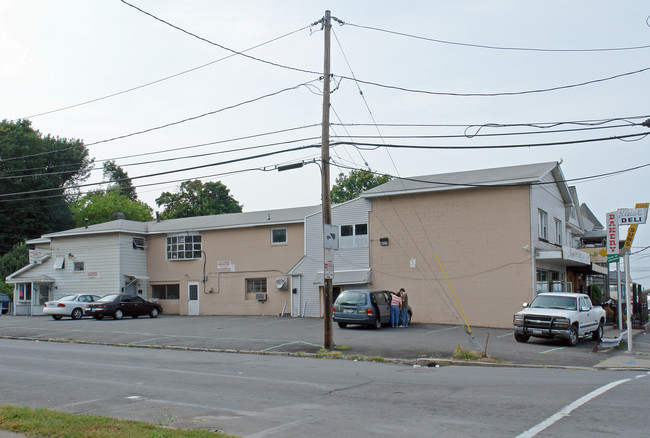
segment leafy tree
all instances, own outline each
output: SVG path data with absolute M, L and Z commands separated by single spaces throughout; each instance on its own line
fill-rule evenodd
M 5 283 L 4 281 L 7 276 L 29 264 L 28 247 L 23 241 L 14 245 L 11 250 L 0 257 L 0 292 L 10 294 L 8 295 L 13 296 L 13 286 Z
M 353 199 L 359 196 L 362 192 L 370 189 L 389 181 L 393 178 L 388 175 L 376 175 L 368 170 L 352 170 L 349 175 L 339 174 L 334 185 L 331 190 L 331 199 L 333 203 L 342 203 Z
M 188 180 L 181 183 L 179 192 L 175 193 L 163 192 L 156 200 L 157 206 L 163 206 L 164 210 L 160 216 L 166 219 L 189 217 L 242 212 L 242 206 L 231 196 L 228 188 L 220 182 L 209 182 L 204 184 L 199 180 Z
M 17 243 L 50 232 L 58 231 L 73 227 L 73 221 L 67 202 L 77 194 L 76 185 L 88 178 L 93 162 L 89 157 L 88 152 L 82 141 L 42 135 L 39 131 L 33 129 L 29 120 L 10 121 L 4 120 L 0 124 L 0 203 L 3 213 L 0 217 L 0 253 L 8 251 Z
M 128 198 L 132 201 L 137 201 L 138 198 L 135 187 L 133 186 L 131 178 L 128 177 L 128 173 L 122 169 L 119 165 L 117 165 L 113 159 L 104 163 L 103 170 L 103 176 L 114 184 L 109 186 L 109 190 L 116 188 L 119 188 L 120 193 Z
M 138 221 L 143 222 L 153 220 L 151 207 L 142 201 L 133 201 L 128 197 L 122 194 L 119 188 L 115 188 L 106 192 L 94 192 L 82 197 L 70 205 L 70 209 L 74 219 L 75 226 L 79 227 L 85 224 L 86 217 L 90 225 L 115 220 L 114 214 L 118 212 L 123 213 L 128 220 Z

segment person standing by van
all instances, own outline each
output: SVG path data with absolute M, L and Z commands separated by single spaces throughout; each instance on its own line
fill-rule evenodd
M 399 327 L 407 327 L 409 322 L 408 307 L 408 296 L 404 289 L 405 288 L 401 288 L 398 293 L 398 294 L 402 300 L 400 315 L 400 322 Z
M 391 324 L 393 328 L 397 327 L 399 325 L 400 309 L 401 311 L 402 300 L 400 296 L 392 292 L 391 293 L 390 313 L 391 317 Z

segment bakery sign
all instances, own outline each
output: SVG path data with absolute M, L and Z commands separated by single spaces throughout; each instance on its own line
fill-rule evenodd
M 607 255 L 619 254 L 619 243 L 618 220 L 618 211 L 613 212 L 606 213 L 606 237 Z

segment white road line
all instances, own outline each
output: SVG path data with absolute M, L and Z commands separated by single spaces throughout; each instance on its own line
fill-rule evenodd
M 561 409 L 556 413 L 539 424 L 517 436 L 516 438 L 531 438 L 570 414 L 573 411 L 595 398 L 613 388 L 619 385 L 630 381 L 632 379 L 624 379 L 610 383 L 595 390 Z

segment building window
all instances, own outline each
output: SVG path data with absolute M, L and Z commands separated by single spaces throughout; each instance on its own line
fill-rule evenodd
M 85 262 L 74 262 L 73 266 L 73 270 L 76 272 L 80 272 L 85 270 Z
M 166 260 L 183 260 L 200 259 L 202 246 L 201 235 L 195 234 L 197 235 L 179 235 L 166 237 Z
M 246 279 L 246 293 L 267 293 L 267 283 L 266 278 L 255 278 L 253 279 Z
M 368 225 L 364 223 L 365 224 L 343 225 L 340 228 L 340 248 L 368 247 Z
M 538 210 L 539 228 L 539 238 L 543 240 L 548 240 L 548 216 L 546 212 L 540 209 Z
M 287 229 L 285 228 L 279 228 L 275 229 L 271 229 L 271 243 L 274 245 L 282 244 L 286 244 L 287 242 Z
M 180 295 L 179 291 L 180 289 L 178 284 L 163 284 L 161 285 L 152 285 L 152 298 L 159 299 L 178 300 Z
M 562 227 L 562 223 L 559 219 L 555 218 L 554 220 L 555 226 L 555 243 L 559 245 L 562 245 L 562 238 L 563 232 Z
M 146 240 L 143 238 L 135 237 L 132 239 L 132 243 L 133 249 L 138 249 L 145 250 L 147 247 Z
M 21 283 L 16 286 L 16 291 L 18 295 L 18 301 L 31 301 L 32 297 L 32 284 L 30 283 Z

